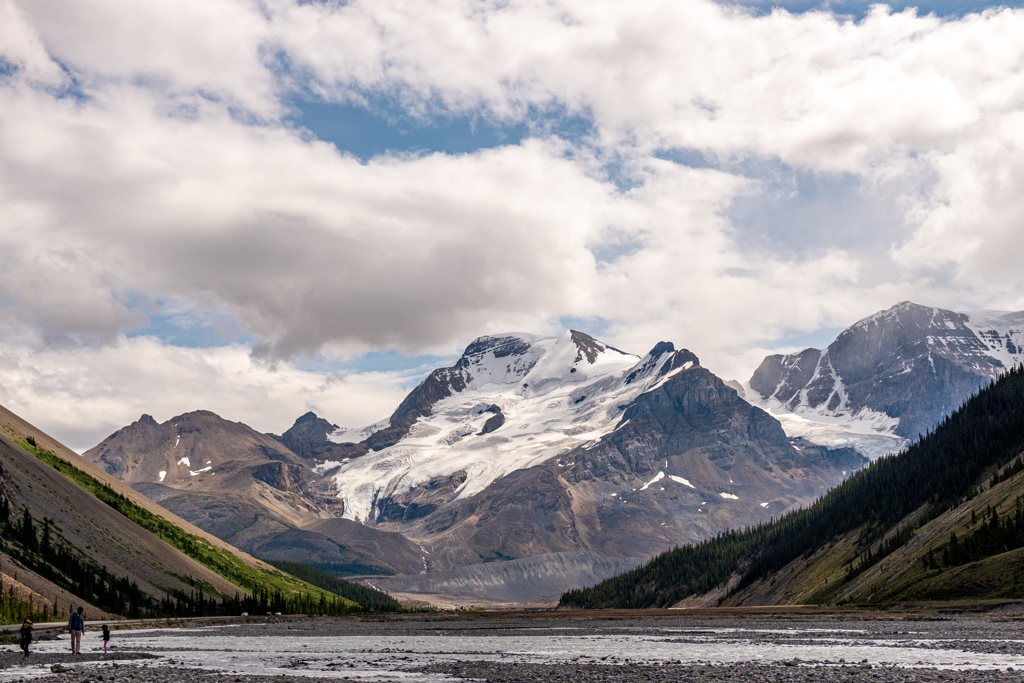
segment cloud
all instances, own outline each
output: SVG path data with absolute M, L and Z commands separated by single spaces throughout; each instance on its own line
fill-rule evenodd
M 736 193 L 749 190 L 751 183 L 727 173 L 651 160 L 633 170 L 641 182 L 626 192 L 604 178 L 592 158 L 551 137 L 462 155 L 386 156 L 364 163 L 288 128 L 248 125 L 211 106 L 200 119 L 165 119 L 153 98 L 112 86 L 91 102 L 53 108 L 45 93 L 14 89 L 3 127 L 8 144 L 0 175 L 24 210 L 9 217 L 3 239 L 13 256 L 2 281 L 12 316 L 66 342 L 108 343 L 141 314 L 122 302 L 134 298 L 174 297 L 235 316 L 259 338 L 256 355 L 273 360 L 310 356 L 325 348 L 341 354 L 388 346 L 416 351 L 445 349 L 480 334 L 510 329 L 542 330 L 563 315 L 614 319 L 625 340 L 680 333 L 698 347 L 768 335 L 774 327 L 795 322 L 791 305 L 769 316 L 764 296 L 790 301 L 817 297 L 856 269 L 838 253 L 803 258 L 798 263 L 770 262 L 774 281 L 728 275 L 751 264 L 732 239 L 722 214 Z M 641 248 L 605 267 L 595 261 L 592 248 L 625 238 Z M 687 324 L 712 311 L 714 325 Z
M 251 127 L 215 110 L 196 120 L 165 120 L 142 95 L 110 88 L 93 102 L 57 107 L 46 94 L 14 88 L 0 116 L 5 153 L 0 162 L 0 178 L 10 201 L 0 241 L 11 257 L 0 280 L 11 314 L 55 337 L 111 339 L 135 318 L 120 302 L 129 296 L 186 298 L 211 309 L 228 311 L 271 344 L 267 352 L 276 357 L 313 354 L 326 344 L 423 347 L 451 341 L 453 330 L 538 324 L 565 309 L 592 308 L 593 260 L 587 246 L 601 228 L 616 189 L 567 157 L 564 144 L 542 140 L 460 156 L 383 157 L 366 164 L 286 128 Z
M 1000 9 L 951 20 L 876 7 L 857 23 L 825 12 L 753 14 L 707 1 L 632 3 L 572 0 L 467 3 L 455 0 L 333 3 L 85 0 L 77 4 L 0 0 L 0 308 L 9 370 L 0 388 L 25 407 L 38 400 L 13 389 L 19 381 L 102 405 L 86 380 L 61 388 L 47 383 L 51 367 L 119 367 L 118 354 L 142 353 L 182 372 L 230 410 L 251 405 L 244 397 L 230 400 L 222 349 L 176 349 L 123 337 L 166 303 L 195 320 L 229 320 L 253 347 L 226 346 L 240 370 L 237 392 L 293 376 L 295 359 L 387 349 L 448 353 L 477 335 L 511 329 L 553 332 L 559 318 L 602 319 L 610 342 L 641 353 L 660 338 L 690 347 L 713 369 L 743 378 L 752 352 L 796 331 L 840 326 L 906 297 L 944 306 L 1024 308 L 1017 254 L 1020 248 L 1024 79 L 1024 10 Z M 460 115 L 540 131 L 551 118 L 581 117 L 590 123 L 585 134 L 539 134 L 517 143 L 455 155 L 399 152 L 362 161 L 288 122 L 295 97 L 316 97 L 425 121 Z M 792 206 L 811 205 L 793 226 L 778 210 L 798 173 L 837 191 Z M 102 414 L 68 410 L 56 420 L 70 431 Z M 870 221 L 829 215 L 864 207 Z M 155 396 L 129 382 L 109 391 Z M 116 408 L 118 425 L 142 410 Z M 703 169 L 665 160 L 693 157 Z
M 155 0 L 141 4 L 126 0 L 85 0 L 71 4 L 55 0 L 36 0 L 15 3 L 28 18 L 53 59 L 66 66 L 87 85 L 102 83 L 133 84 L 158 90 L 181 106 L 191 108 L 190 100 L 197 96 L 240 108 L 262 117 L 276 118 L 283 110 L 278 98 L 280 83 L 275 71 L 277 56 L 268 44 L 272 27 L 257 4 L 238 0 Z
M 0 350 L 0 404 L 60 438 L 70 447 L 81 453 L 146 412 L 161 422 L 182 413 L 198 409 L 209 409 L 227 419 L 244 422 L 259 431 L 279 433 L 289 428 L 298 416 L 309 410 L 345 426 L 364 426 L 388 416 L 403 398 L 416 372 L 375 372 L 321 375 L 282 362 L 274 370 L 252 360 L 248 348 L 236 345 L 206 349 L 189 349 L 164 345 L 153 338 L 120 338 L 110 346 L 54 349 L 24 341 L 17 344 L 6 343 Z
M 935 153 L 930 161 L 938 176 L 937 181 L 912 209 L 918 227 L 911 238 L 893 248 L 894 260 L 910 269 L 953 272 L 953 283 L 961 289 L 986 292 L 992 306 L 1019 306 L 1024 279 L 1017 256 L 1024 248 L 1024 198 L 1020 191 L 1024 173 L 1024 110 L 1000 122 L 990 137 L 965 141 L 955 149 L 945 153 Z
M 739 9 L 704 1 L 633 3 L 565 1 L 470 5 L 454 0 L 425 3 L 280 4 L 275 17 L 283 47 L 323 93 L 341 98 L 370 89 L 392 92 L 412 105 L 462 111 L 485 107 L 498 117 L 519 117 L 530 108 L 554 104 L 590 114 L 609 145 L 630 140 L 645 144 L 705 150 L 722 155 L 767 155 L 816 169 L 861 172 L 864 165 L 900 152 L 946 144 L 989 117 L 1016 110 L 1024 84 L 1017 70 L 1022 58 L 1016 37 L 1024 27 L 1024 11 L 1005 9 L 948 21 L 907 11 L 895 15 L 879 4 L 858 24 L 822 11 L 793 15 L 781 9 L 757 18 Z

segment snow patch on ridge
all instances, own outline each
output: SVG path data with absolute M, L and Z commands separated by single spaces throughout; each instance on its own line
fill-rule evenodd
M 670 479 L 685 486 L 692 488 L 696 488 L 690 481 L 684 478 L 677 476 L 673 475 L 669 475 Z
M 404 438 L 395 445 L 348 461 L 323 463 L 315 468 L 322 473 L 338 467 L 335 477 L 338 495 L 344 502 L 344 517 L 365 522 L 373 518 L 376 501 L 399 495 L 432 480 L 465 471 L 466 479 L 455 492 L 457 498 L 470 497 L 511 472 L 540 464 L 580 446 L 594 444 L 617 427 L 625 407 L 640 394 L 668 380 L 657 373 L 673 352 L 664 350 L 655 358 L 627 354 L 579 333 L 568 332 L 559 337 L 546 338 L 520 334 L 485 337 L 471 344 L 455 366 L 465 379 L 467 388 L 434 404 L 429 416 L 419 418 Z M 360 441 L 377 429 L 365 428 L 361 430 L 340 430 L 331 436 L 332 442 Z M 505 419 L 504 425 L 487 434 L 480 434 L 483 425 L 494 413 L 487 409 L 497 405 Z M 673 376 L 694 366 L 691 361 L 667 374 Z M 626 381 L 627 373 L 638 368 L 645 369 Z M 374 427 L 388 426 L 387 420 Z
M 831 448 L 850 447 L 855 448 L 871 460 L 899 451 L 910 443 L 905 439 L 894 434 L 899 419 L 865 408 L 855 412 L 830 412 L 824 404 L 815 409 L 802 405 L 791 411 L 783 403 L 773 398 L 764 401 L 748 384 L 743 384 L 747 401 L 778 419 L 786 434 L 791 438 L 802 437 L 813 443 Z M 844 394 L 840 407 L 845 407 L 846 399 Z
M 328 435 L 328 440 L 337 443 L 357 443 L 364 440 L 374 433 L 383 429 L 389 426 L 389 421 L 385 419 L 376 423 L 360 428 L 341 428 Z
M 657 475 L 649 481 L 642 486 L 639 490 L 641 491 L 646 490 L 650 486 L 655 483 L 663 479 L 665 475 L 663 471 L 659 471 Z
M 1024 312 L 1012 312 L 988 310 L 967 312 L 968 321 L 966 325 L 982 342 L 987 347 L 989 355 L 997 359 L 1008 369 L 1024 362 Z

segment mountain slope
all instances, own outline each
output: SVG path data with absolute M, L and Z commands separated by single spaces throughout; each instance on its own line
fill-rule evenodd
M 86 555 L 117 578 L 126 578 L 148 595 L 162 596 L 173 590 L 188 592 L 194 589 L 185 577 L 192 576 L 224 593 L 238 589 L 221 577 L 170 547 L 94 498 L 85 494 L 74 484 L 5 437 L 0 437 L 0 455 L 2 498 L 10 510 L 10 521 L 20 522 L 26 511 L 43 526 L 48 526 L 43 520 L 49 520 L 59 537 L 84 560 Z M 20 581 L 34 586 L 36 604 L 51 602 L 63 607 L 71 594 L 91 605 L 91 612 L 109 613 L 94 603 L 96 595 L 82 595 L 83 591 L 74 585 L 64 584 L 63 591 L 57 591 L 59 584 L 47 579 L 45 568 L 30 573 L 31 561 L 18 559 L 22 548 L 4 544 L 5 563 L 17 561 Z
M 422 570 L 422 551 L 403 537 L 370 529 L 354 534 L 343 525 L 331 524 L 334 509 L 340 507 L 331 488 L 308 465 L 314 458 L 295 455 L 282 441 L 310 445 L 324 422 L 311 413 L 300 417 L 281 440 L 258 432 L 241 423 L 228 421 L 209 411 L 196 411 L 174 417 L 160 425 L 146 414 L 85 453 L 83 457 L 128 480 L 134 488 L 199 527 L 238 548 L 265 559 L 300 561 L 342 575 L 373 573 L 389 574 Z
M 169 486 L 205 488 L 219 485 L 214 477 L 225 463 L 256 463 L 277 462 L 299 466 L 304 465 L 304 461 L 273 437 L 257 432 L 246 425 L 226 420 L 209 411 L 200 410 L 179 415 L 159 425 L 149 414 L 115 433 L 82 455 L 119 479 L 130 484 L 138 482 L 158 482 Z
M 3 527 L 4 537 L 15 542 L 8 555 L 88 602 L 91 597 L 110 607 L 124 608 L 126 599 L 133 612 L 204 614 L 218 607 L 193 593 L 201 589 L 207 597 L 222 596 L 224 609 L 240 595 L 261 594 L 245 600 L 257 606 L 276 593 L 278 604 L 302 604 L 321 592 L 189 525 L 111 477 L 5 409 L 0 409 L 0 430 L 18 439 L 18 444 L 3 438 L 3 509 L 11 511 Z M 32 534 L 24 531 L 30 519 L 43 520 L 46 532 L 38 548 Z M 56 540 L 49 554 L 45 540 L 51 531 Z M 330 601 L 331 609 L 349 604 L 340 598 Z M 118 598 L 112 592 L 117 581 L 123 581 Z M 16 519 L 19 511 L 25 516 L 23 520 Z
M 188 518 L 233 545 L 263 534 L 262 528 L 269 522 L 289 529 L 319 519 L 334 502 L 331 498 L 318 495 L 314 488 L 320 478 L 309 469 L 307 462 L 276 439 L 258 432 L 243 424 L 226 420 L 211 412 L 200 410 L 177 416 L 159 425 L 148 415 L 113 434 L 100 444 L 83 454 L 83 458 L 97 464 L 110 474 L 163 501 L 177 511 L 188 512 Z
M 570 331 L 557 339 L 518 334 L 484 337 L 473 342 L 454 366 L 436 370 L 406 398 L 387 423 L 356 432 L 342 431 L 333 435 L 353 455 L 341 461 L 321 464 L 316 469 L 335 479 L 345 517 L 405 535 L 423 547 L 429 571 L 548 553 L 587 551 L 614 557 L 640 557 L 707 536 L 729 526 L 750 524 L 812 501 L 865 461 L 855 453 L 793 448 L 775 418 L 743 401 L 690 352 L 663 341 L 642 358 L 619 351 L 577 331 Z
M 31 437 L 40 447 L 49 451 L 59 458 L 71 464 L 127 500 L 145 510 L 166 520 L 191 535 L 197 536 L 215 548 L 234 554 L 246 564 L 261 569 L 268 569 L 268 565 L 260 562 L 167 510 L 137 492 L 129 486 L 106 472 L 5 408 L 0 405 L 0 434 L 12 440 L 25 441 Z
M 706 599 L 758 604 L 791 601 L 845 599 L 871 600 L 961 597 L 971 592 L 962 587 L 980 573 L 991 575 L 991 559 L 962 567 L 959 555 L 946 563 L 933 557 L 944 541 L 956 546 L 946 532 L 965 521 L 980 502 L 965 507 L 988 482 L 989 503 L 1007 512 L 1010 488 L 1024 483 L 1005 472 L 1007 484 L 992 477 L 1024 451 L 1024 369 L 1017 367 L 970 399 L 931 433 L 899 455 L 878 460 L 806 510 L 795 511 L 775 521 L 744 532 L 731 532 L 695 546 L 680 548 L 657 557 L 643 567 L 588 589 L 568 592 L 562 599 L 564 605 L 591 607 L 672 605 L 683 599 L 704 594 Z M 931 573 L 922 580 L 907 571 L 916 566 Z M 933 550 L 931 566 L 919 553 Z M 1024 521 L 1021 517 L 1021 541 L 1024 545 Z
M 824 350 L 809 348 L 797 354 L 767 356 L 749 380 L 749 398 L 776 412 L 788 412 L 825 423 L 838 422 L 867 433 L 878 432 L 913 439 L 931 429 L 985 383 L 1024 359 L 1024 313 L 983 312 L 961 313 L 904 302 L 862 320 L 847 328 Z M 807 425 L 793 424 L 797 430 Z
M 557 600 L 564 591 L 582 583 L 594 583 L 637 566 L 642 561 L 638 558 L 607 558 L 592 552 L 569 552 L 538 555 L 518 560 L 477 564 L 448 571 L 387 578 L 375 578 L 369 582 L 375 587 L 393 594 L 440 595 L 469 604 L 480 600 L 507 603 L 526 603 Z

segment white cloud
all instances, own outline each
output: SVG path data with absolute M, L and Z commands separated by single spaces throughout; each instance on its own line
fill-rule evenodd
M 85 0 L 69 3 L 58 0 L 13 1 L 29 16 L 51 55 L 88 84 L 120 82 L 158 89 L 171 98 L 185 97 L 179 105 L 188 107 L 191 96 L 199 95 L 264 116 L 275 117 L 282 110 L 277 98 L 280 86 L 273 70 L 277 56 L 268 44 L 272 27 L 257 3 L 240 0 L 153 0 L 142 3 L 125 0 Z
M 781 9 L 759 17 L 706 1 L 629 3 L 577 1 L 468 4 L 457 0 L 428 3 L 385 2 L 334 4 L 276 5 L 273 14 L 283 48 L 306 68 L 317 91 L 343 99 L 369 90 L 398 96 L 412 111 L 487 111 L 497 118 L 516 118 L 532 108 L 558 107 L 592 116 L 600 143 L 614 154 L 640 155 L 661 147 L 696 149 L 726 165 L 754 156 L 819 173 L 845 173 L 861 180 L 865 188 L 898 187 L 908 214 L 894 221 L 888 239 L 864 246 L 864 252 L 882 254 L 894 247 L 892 263 L 870 259 L 919 298 L 942 298 L 952 305 L 1024 306 L 1014 254 L 1020 223 L 1016 188 L 1023 184 L 1018 135 L 1024 91 L 1024 10 L 1002 8 L 952 19 L 916 15 L 913 9 L 894 14 L 880 4 L 858 23 L 822 11 L 793 15 Z M 920 267 L 949 270 L 956 288 L 921 287 Z
M 1017 254 L 1022 247 L 1021 103 L 1024 99 L 1024 10 L 1005 9 L 948 20 L 876 8 L 859 24 L 821 12 L 756 16 L 702 0 L 638 3 L 572 0 L 469 3 L 457 0 L 328 3 L 86 0 L 79 3 L 0 1 L 0 299 L 8 360 L 0 391 L 29 410 L 49 389 L 83 397 L 85 408 L 53 412 L 62 429 L 92 434 L 89 419 L 116 426 L 141 412 L 117 395 L 157 396 L 132 383 L 115 385 L 109 420 L 89 406 L 105 401 L 84 378 L 61 389 L 47 382 L 52 367 L 114 367 L 144 343 L 121 336 L 142 314 L 127 302 L 163 300 L 233 318 L 257 340 L 256 356 L 282 361 L 278 374 L 248 360 L 235 392 L 250 386 L 309 386 L 289 374 L 290 360 L 323 350 L 336 356 L 383 348 L 447 351 L 479 334 L 514 328 L 547 332 L 563 316 L 607 319 L 611 341 L 640 353 L 660 338 L 689 346 L 714 370 L 745 378 L 752 351 L 791 331 L 842 325 L 903 298 L 950 306 L 1024 308 Z M 386 101 L 414 116 L 461 114 L 532 123 L 569 112 L 593 120 L 594 138 L 572 142 L 548 136 L 464 155 L 393 155 L 362 162 L 282 122 L 289 98 L 299 90 L 339 101 Z M 849 178 L 903 214 L 856 249 L 820 241 L 812 250 L 773 249 L 770 242 L 751 244 L 727 216 L 736 196 L 758 196 L 770 212 L 773 198 L 741 171 L 757 166 Z M 227 350 L 176 350 L 157 345 L 144 351 L 203 387 L 228 411 L 251 406 L 246 397 L 232 398 L 226 363 L 202 372 Z M 660 148 L 697 149 L 720 169 L 693 169 L 654 158 Z M 607 181 L 603 164 L 620 163 L 627 190 Z M 609 263 L 596 261 L 592 252 L 622 252 Z M 13 390 L 22 380 L 40 388 L 35 395 Z M 244 349 L 230 346 L 232 363 L 243 363 Z M 297 387 L 275 409 L 299 398 Z
M 215 109 L 198 120 L 167 120 L 140 94 L 108 89 L 100 102 L 54 107 L 46 94 L 13 88 L 0 116 L 0 179 L 10 201 L 0 241 L 12 256 L 0 282 L 16 316 L 53 334 L 111 339 L 131 318 L 118 301 L 129 295 L 185 297 L 208 307 L 233 313 L 250 329 L 275 343 L 273 355 L 309 354 L 328 343 L 420 347 L 447 342 L 467 329 L 536 325 L 565 310 L 593 307 L 594 267 L 587 245 L 605 223 L 605 215 L 617 200 L 615 189 L 566 157 L 560 142 L 539 140 L 464 156 L 384 157 L 365 164 L 285 128 L 252 128 Z
M 236 345 L 207 349 L 172 347 L 146 337 L 120 338 L 112 345 L 54 350 L 29 343 L 5 344 L 0 350 L 0 404 L 63 440 L 81 453 L 146 412 L 161 422 L 182 413 L 200 409 L 211 410 L 227 419 L 243 422 L 260 431 L 280 433 L 289 428 L 298 416 L 309 410 L 345 426 L 364 426 L 388 416 L 408 391 L 409 373 L 359 373 L 325 376 L 282 363 L 272 369 L 251 359 L 248 348 Z
M 1024 181 L 1024 110 L 1002 119 L 988 137 L 966 141 L 947 153 L 935 153 L 930 160 L 938 176 L 938 181 L 913 209 L 919 226 L 912 238 L 893 250 L 896 261 L 910 268 L 953 270 L 955 284 L 960 288 L 986 292 L 993 306 L 1019 306 L 1024 277 L 1018 255 L 1024 251 L 1024 197 L 1020 190 Z
M 632 135 L 646 144 L 689 147 L 727 155 L 761 154 L 819 169 L 864 171 L 864 164 L 905 151 L 946 144 L 989 117 L 1016 110 L 1024 89 L 1018 36 L 1024 31 L 1024 11 L 1006 9 L 952 21 L 916 16 L 912 10 L 894 15 L 879 5 L 859 24 L 820 11 L 796 15 L 780 10 L 759 18 L 707 1 L 629 3 L 580 1 L 477 4 L 442 0 L 430 3 L 279 4 L 275 17 L 284 49 L 313 74 L 314 82 L 343 98 L 353 89 L 376 88 L 459 111 L 486 105 L 498 116 L 514 115 L 529 106 L 563 105 L 574 111 L 590 111 L 607 141 L 621 141 Z

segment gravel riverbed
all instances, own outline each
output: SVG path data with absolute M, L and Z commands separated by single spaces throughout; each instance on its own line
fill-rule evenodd
M 104 655 L 98 633 L 86 633 L 82 656 L 69 655 L 65 637 L 37 642 L 29 659 L 11 645 L 0 647 L 0 683 L 322 683 L 325 679 L 358 682 L 439 683 L 443 681 L 633 683 L 691 682 L 838 683 L 1024 681 L 1024 624 L 1018 615 L 893 618 L 758 616 L 569 616 L 557 614 L 509 615 L 500 614 L 470 615 L 441 614 L 388 617 L 252 619 L 214 627 L 200 626 L 114 630 L 111 653 Z

